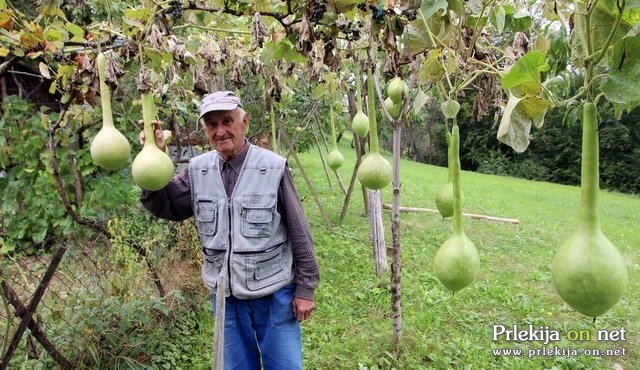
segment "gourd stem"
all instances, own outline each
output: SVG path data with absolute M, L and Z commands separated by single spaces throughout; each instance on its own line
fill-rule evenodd
M 460 175 L 461 167 L 459 155 L 459 142 L 460 142 L 458 125 L 454 124 L 452 129 L 451 144 L 452 160 L 450 166 L 452 168 L 453 198 L 453 235 L 459 235 L 464 234 L 462 216 L 462 194 L 460 182 Z
M 447 182 L 451 182 L 452 181 L 453 173 L 453 150 L 451 140 L 451 134 L 447 129 L 446 131 L 446 139 L 448 151 L 448 178 Z
M 102 114 L 103 127 L 115 127 L 113 123 L 113 118 L 111 106 L 111 101 L 110 90 L 108 86 L 105 81 L 106 60 L 104 53 L 99 53 L 97 57 L 97 63 L 99 79 Z
M 356 94 L 357 112 L 362 112 L 362 104 L 361 85 L 361 79 L 362 77 L 360 72 L 358 60 L 355 63 L 356 89 Z
M 368 115 L 370 128 L 369 132 L 370 148 L 370 153 L 379 153 L 378 139 L 377 126 L 377 122 L 375 110 L 375 97 L 373 75 L 372 76 L 371 66 L 367 70 L 367 85 L 368 89 L 367 93 L 368 105 Z
M 582 136 L 581 183 L 581 198 L 579 218 L 579 227 L 581 227 L 586 231 L 592 231 L 599 228 L 598 202 L 599 182 L 599 152 L 598 135 L 597 112 L 594 102 L 589 101 L 584 103 L 583 109 Z
M 335 126 L 333 110 L 333 106 L 331 103 L 329 107 L 330 122 L 332 139 L 333 150 L 337 150 L 337 141 L 336 137 Z
M 145 139 L 146 137 L 144 147 L 153 147 L 157 148 L 155 140 L 155 135 L 154 128 L 152 123 L 156 118 L 155 106 L 153 93 L 149 91 L 141 94 L 142 108 L 144 127 Z

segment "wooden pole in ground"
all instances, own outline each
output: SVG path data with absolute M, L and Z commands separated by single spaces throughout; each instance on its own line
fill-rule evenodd
M 281 122 L 280 126 L 282 137 L 287 145 L 292 156 L 293 156 L 296 163 L 314 199 L 329 231 L 329 232 L 333 233 L 333 229 L 332 224 L 320 201 L 320 200 L 301 163 L 299 159 L 291 142 L 290 142 L 285 130 Z
M 514 224 L 519 224 L 519 219 L 506 218 L 470 213 L 463 213 L 463 216 L 470 218 L 490 221 Z M 439 213 L 439 211 L 435 209 L 424 208 L 408 207 L 400 207 L 400 211 L 409 212 L 422 212 Z M 383 204 L 383 209 L 392 209 L 392 205 L 387 204 Z

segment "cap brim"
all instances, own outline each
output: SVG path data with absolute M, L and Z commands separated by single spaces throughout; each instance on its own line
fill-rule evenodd
M 199 118 L 201 118 L 205 115 L 211 112 L 216 111 L 230 111 L 236 109 L 239 105 L 235 103 L 216 103 L 206 107 L 204 111 L 202 112 L 201 113 Z

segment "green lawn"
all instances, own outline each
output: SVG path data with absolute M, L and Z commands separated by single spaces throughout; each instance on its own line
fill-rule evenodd
M 466 202 L 463 212 L 518 219 L 519 225 L 464 218 L 465 231 L 480 253 L 481 273 L 477 281 L 454 295 L 446 291 L 436 278 L 432 266 L 433 256 L 452 231 L 452 219 L 443 220 L 436 212 L 400 213 L 401 241 L 403 249 L 402 296 L 404 339 L 398 351 L 391 349 L 392 321 L 388 275 L 379 280 L 375 275 L 372 249 L 369 243 L 369 222 L 364 213 L 359 182 L 344 223 L 337 225 L 344 198 L 335 176 L 331 176 L 333 191 L 329 187 L 316 149 L 299 157 L 334 225 L 334 233 L 329 233 L 293 158 L 289 159 L 313 231 L 321 272 L 321 282 L 317 290 L 317 308 L 311 320 L 303 324 L 305 366 L 309 369 L 444 369 L 448 368 L 491 369 L 495 368 L 514 369 L 551 368 L 562 369 L 612 369 L 617 363 L 625 369 L 640 369 L 638 304 L 640 296 L 639 242 L 640 236 L 637 213 L 640 209 L 640 198 L 602 191 L 600 198 L 601 222 L 605 234 L 621 251 L 626 259 L 630 282 L 625 298 L 593 324 L 592 319 L 574 311 L 561 300 L 551 284 L 550 273 L 551 258 L 576 225 L 579 201 L 579 188 L 462 171 L 461 179 Z M 401 167 L 401 206 L 435 209 L 434 195 L 447 178 L 447 169 L 402 160 Z M 543 340 L 492 341 L 493 325 L 503 325 L 510 330 L 516 325 L 523 329 L 542 329 L 559 333 L 561 340 L 544 344 Z M 339 145 L 347 163 L 339 170 L 344 183 L 348 186 L 355 159 L 346 137 Z M 625 340 L 614 341 L 596 340 L 597 330 L 617 331 L 624 326 Z M 523 349 L 522 356 L 493 355 L 493 349 Z M 386 244 L 391 245 L 390 211 L 384 211 Z M 383 190 L 383 203 L 391 203 L 391 186 Z M 590 334 L 590 340 L 570 341 L 576 333 Z M 624 351 L 625 355 L 605 355 L 607 349 Z M 584 350 L 601 352 L 601 356 L 584 354 Z

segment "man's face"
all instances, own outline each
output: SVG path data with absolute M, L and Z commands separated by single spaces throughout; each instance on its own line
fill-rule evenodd
M 208 113 L 202 117 L 204 131 L 213 146 L 220 154 L 225 161 L 232 159 L 241 151 L 245 143 L 244 133 L 248 127 L 248 118 L 246 113 L 238 109 L 230 111 L 213 111 Z

